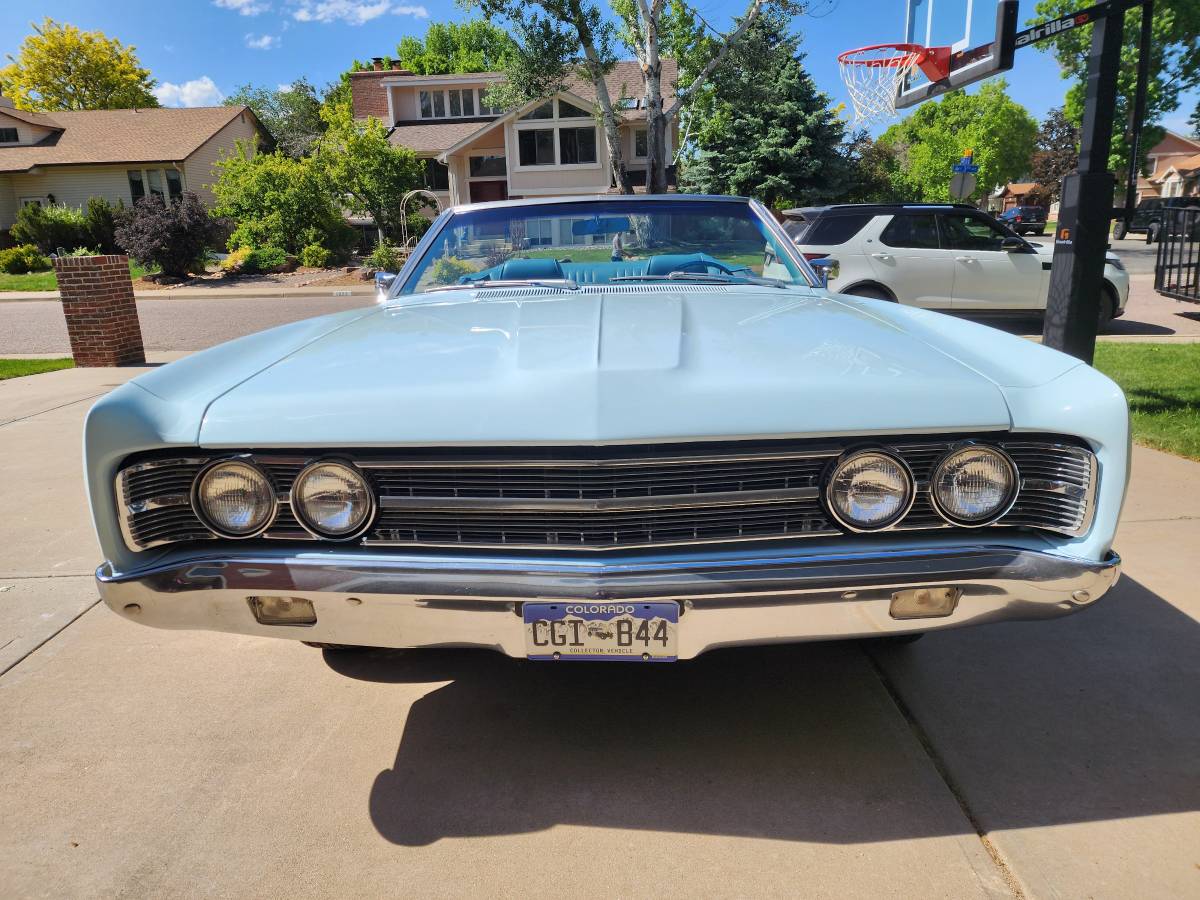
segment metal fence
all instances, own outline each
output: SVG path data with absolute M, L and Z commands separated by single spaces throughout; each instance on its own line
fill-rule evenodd
M 1180 300 L 1200 303 L 1200 207 L 1187 208 L 1163 208 L 1162 226 L 1159 232 L 1154 287 L 1160 294 Z

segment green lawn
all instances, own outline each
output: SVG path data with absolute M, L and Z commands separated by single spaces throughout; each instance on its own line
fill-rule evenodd
M 1141 443 L 1186 457 L 1200 460 L 1200 344 L 1170 344 L 1101 342 L 1096 346 L 1095 367 L 1112 378 L 1125 390 L 1130 406 L 1134 439 Z
M 16 275 L 0 274 L 0 291 L 48 291 L 57 290 L 56 276 L 53 270 Z M 148 271 L 136 263 L 131 261 L 130 266 L 131 276 L 135 281 Z
M 64 369 L 73 367 L 75 362 L 70 358 L 46 359 L 6 359 L 0 358 L 0 380 L 2 380 Z

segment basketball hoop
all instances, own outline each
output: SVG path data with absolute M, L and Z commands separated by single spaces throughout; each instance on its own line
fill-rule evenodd
M 931 82 L 941 81 L 948 74 L 950 51 L 948 47 L 927 47 L 918 44 L 897 43 L 868 46 L 846 51 L 838 55 L 840 71 L 854 107 L 856 123 L 882 122 L 896 115 L 896 100 L 901 87 L 914 69 L 919 68 Z

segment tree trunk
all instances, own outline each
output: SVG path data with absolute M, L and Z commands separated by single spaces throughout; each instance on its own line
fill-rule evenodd
M 645 25 L 644 32 L 645 42 L 643 68 L 647 106 L 647 172 L 646 191 L 651 194 L 659 194 L 668 192 L 667 173 L 666 131 L 668 123 L 663 106 L 661 78 L 661 62 L 658 45 L 657 22 L 652 20 Z
M 574 25 L 579 36 L 586 60 L 584 65 L 593 83 L 601 113 L 602 123 L 609 154 L 609 163 L 613 183 L 621 194 L 632 194 L 633 190 L 624 162 L 619 130 L 605 78 L 604 67 L 596 49 L 592 33 L 579 2 L 572 2 L 571 7 L 574 14 Z

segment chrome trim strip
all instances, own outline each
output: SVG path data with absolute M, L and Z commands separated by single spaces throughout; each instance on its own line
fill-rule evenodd
M 581 512 L 653 509 L 660 510 L 810 501 L 818 498 L 820 493 L 818 487 L 777 490 L 762 490 L 739 492 L 722 492 L 683 494 L 666 494 L 596 499 L 553 498 L 539 499 L 516 499 L 477 497 L 380 497 L 379 502 L 380 509 L 415 509 L 431 511 L 454 510 Z
M 608 460 L 600 457 L 573 459 L 560 457 L 544 459 L 518 458 L 508 459 L 496 456 L 467 459 L 436 460 L 432 459 L 397 460 L 365 460 L 358 463 L 361 468 L 374 470 L 436 468 L 594 468 L 598 469 L 621 468 L 633 468 L 649 465 L 681 465 L 779 461 L 835 458 L 843 452 L 841 447 L 757 453 L 701 454 L 694 456 L 659 456 L 649 455 Z M 599 451 L 601 447 L 589 448 Z

